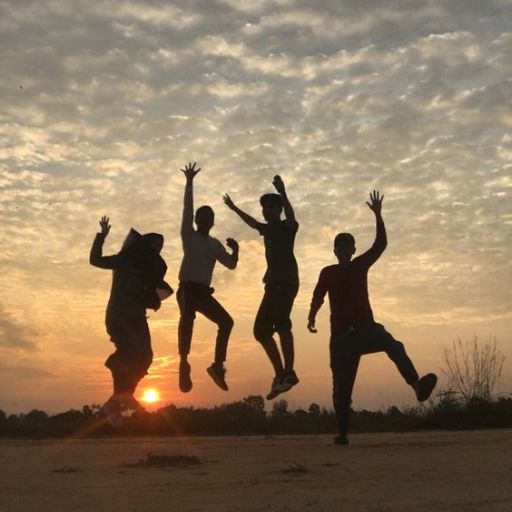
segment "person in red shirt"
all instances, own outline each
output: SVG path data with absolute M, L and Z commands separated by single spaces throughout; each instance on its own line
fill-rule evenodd
M 368 295 L 368 271 L 381 255 L 387 246 L 387 240 L 385 227 L 381 212 L 383 198 L 377 190 L 370 194 L 370 202 L 366 203 L 375 214 L 376 222 L 376 238 L 371 248 L 356 258 L 351 259 L 356 250 L 354 237 L 349 233 L 341 233 L 336 236 L 334 242 L 334 251 L 339 263 L 323 268 L 314 291 L 308 317 L 308 330 L 313 333 L 317 332 L 315 325 L 316 314 L 322 305 L 326 294 L 328 294 L 331 314 L 330 362 L 333 378 L 333 403 L 338 422 L 339 434 L 334 440 L 335 444 L 348 444 L 347 436 L 352 393 L 361 355 L 384 351 L 394 363 L 405 381 L 412 386 L 419 401 L 425 401 L 431 394 L 437 382 L 436 374 L 430 373 L 420 378 L 402 343 L 394 339 L 381 324 L 375 322 Z

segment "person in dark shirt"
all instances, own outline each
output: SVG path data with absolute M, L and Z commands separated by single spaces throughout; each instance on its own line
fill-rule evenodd
M 284 184 L 280 176 L 274 176 L 273 184 L 278 193 L 261 195 L 260 202 L 265 223 L 259 222 L 238 208 L 227 194 L 223 198 L 226 205 L 241 217 L 243 221 L 262 235 L 264 240 L 267 269 L 263 279 L 265 290 L 254 324 L 254 336 L 262 345 L 273 367 L 275 374 L 270 391 L 267 396 L 269 400 L 290 389 L 299 382 L 298 378 L 294 370 L 294 342 L 290 317 L 293 303 L 299 287 L 298 267 L 293 251 L 298 226 L 293 209 L 287 196 Z M 273 335 L 275 331 L 279 335 L 282 353 L 282 358 Z M 285 219 L 280 218 L 284 209 Z
M 316 333 L 315 323 L 316 315 L 323 303 L 325 295 L 329 295 L 331 332 L 330 349 L 330 361 L 333 378 L 333 403 L 338 422 L 339 434 L 334 440 L 336 444 L 348 444 L 347 436 L 352 392 L 361 355 L 384 351 L 395 364 L 405 381 L 412 386 L 419 401 L 427 400 L 436 385 L 437 377 L 431 372 L 420 379 L 416 370 L 405 350 L 403 343 L 394 339 L 381 324 L 375 322 L 368 295 L 368 271 L 385 250 L 387 243 L 386 231 L 381 212 L 383 199 L 377 190 L 370 194 L 370 202 L 366 203 L 375 214 L 376 222 L 376 238 L 371 248 L 361 255 L 352 259 L 356 250 L 354 237 L 349 233 L 341 233 L 336 236 L 334 242 L 334 251 L 339 263 L 322 269 L 312 297 L 307 326 L 310 332 Z
M 113 394 L 105 404 L 103 409 L 110 424 L 114 426 L 122 426 L 122 410 L 141 410 L 142 406 L 136 400 L 133 395 L 139 382 L 146 374 L 151 364 L 153 355 L 149 330 L 146 318 L 146 308 L 158 310 L 162 300 L 172 295 L 172 289 L 163 279 L 167 269 L 165 262 L 159 254 L 163 245 L 163 236 L 155 233 L 141 235 L 136 231 L 131 229 L 119 254 L 103 257 L 102 252 L 104 241 L 110 230 L 109 218 L 103 216 L 100 222 L 101 231 L 95 237 L 90 253 L 90 263 L 96 267 L 113 270 L 112 286 L 106 312 L 106 329 L 116 349 L 108 358 L 105 363 L 112 373 L 113 383 Z

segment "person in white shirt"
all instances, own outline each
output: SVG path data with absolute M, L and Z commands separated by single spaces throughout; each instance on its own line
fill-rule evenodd
M 194 220 L 193 205 L 193 182 L 195 175 L 200 171 L 195 162 L 187 164 L 182 170 L 186 178 L 183 215 L 181 229 L 181 236 L 184 254 L 179 273 L 179 287 L 177 293 L 177 299 L 180 311 L 180 318 L 178 330 L 178 341 L 180 358 L 179 375 L 179 387 L 182 392 L 188 392 L 192 389 L 191 372 L 188 356 L 190 351 L 193 328 L 196 312 L 200 312 L 207 318 L 218 325 L 214 362 L 207 369 L 208 374 L 221 389 L 227 391 L 228 387 L 225 380 L 225 370 L 224 365 L 229 337 L 234 323 L 232 317 L 213 296 L 214 289 L 210 287 L 215 263 L 218 261 L 229 269 L 235 269 L 238 261 L 239 245 L 234 239 L 229 238 L 225 241 L 232 252 L 228 253 L 220 241 L 210 236 L 209 233 L 214 224 L 214 210 L 209 206 L 202 206 L 197 209 Z M 197 230 L 193 225 L 195 219 Z

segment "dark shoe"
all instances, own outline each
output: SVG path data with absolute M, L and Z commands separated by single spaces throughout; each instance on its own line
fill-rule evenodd
M 207 368 L 207 372 L 215 383 L 224 391 L 228 391 L 228 385 L 226 384 L 225 377 L 226 370 L 223 368 L 222 364 L 213 363 L 210 367 Z
M 188 362 L 182 360 L 179 367 L 179 386 L 180 390 L 184 393 L 189 393 L 192 388 L 192 383 L 190 375 L 191 368 Z
M 299 383 L 299 380 L 294 370 L 291 371 L 286 373 L 281 377 L 280 383 L 278 387 L 280 394 L 289 390 L 294 386 Z
M 267 400 L 271 400 L 278 396 L 281 392 L 280 387 L 281 389 L 282 383 L 281 385 L 282 376 L 276 376 L 273 380 L 270 392 L 267 394 L 266 398 Z
M 437 377 L 434 373 L 429 373 L 424 376 L 414 383 L 412 386 L 416 394 L 418 401 L 422 402 L 428 399 L 436 385 L 437 381 Z
M 333 443 L 336 445 L 348 445 L 349 443 L 347 436 L 345 434 L 341 434 L 335 437 L 334 436 Z

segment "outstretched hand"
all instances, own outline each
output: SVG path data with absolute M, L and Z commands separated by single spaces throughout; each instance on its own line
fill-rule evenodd
M 228 194 L 225 194 L 223 197 L 223 201 L 226 206 L 232 210 L 235 208 L 234 202 L 232 200 Z
M 275 175 L 273 179 L 273 184 L 276 190 L 279 194 L 284 195 L 286 192 L 284 183 L 282 179 L 279 175 Z
M 366 203 L 371 210 L 377 215 L 381 214 L 382 204 L 382 203 L 384 196 L 383 194 L 381 197 L 379 191 L 374 190 L 370 195 L 370 202 L 366 202 Z
M 109 217 L 103 216 L 102 216 L 99 222 L 101 230 L 100 234 L 101 234 L 102 238 L 107 236 L 109 232 L 111 227 L 109 223 Z
M 239 244 L 238 243 L 235 239 L 231 238 L 227 238 L 226 241 L 227 246 L 235 252 L 238 252 L 239 248 Z
M 311 320 L 311 318 L 308 322 L 307 327 L 310 333 L 317 333 L 318 331 L 315 326 L 315 320 Z
M 193 180 L 193 179 L 197 173 L 202 169 L 200 168 L 195 169 L 196 165 L 195 161 L 193 164 L 189 162 L 185 167 L 185 169 L 180 169 L 185 175 L 188 181 L 189 180 Z

